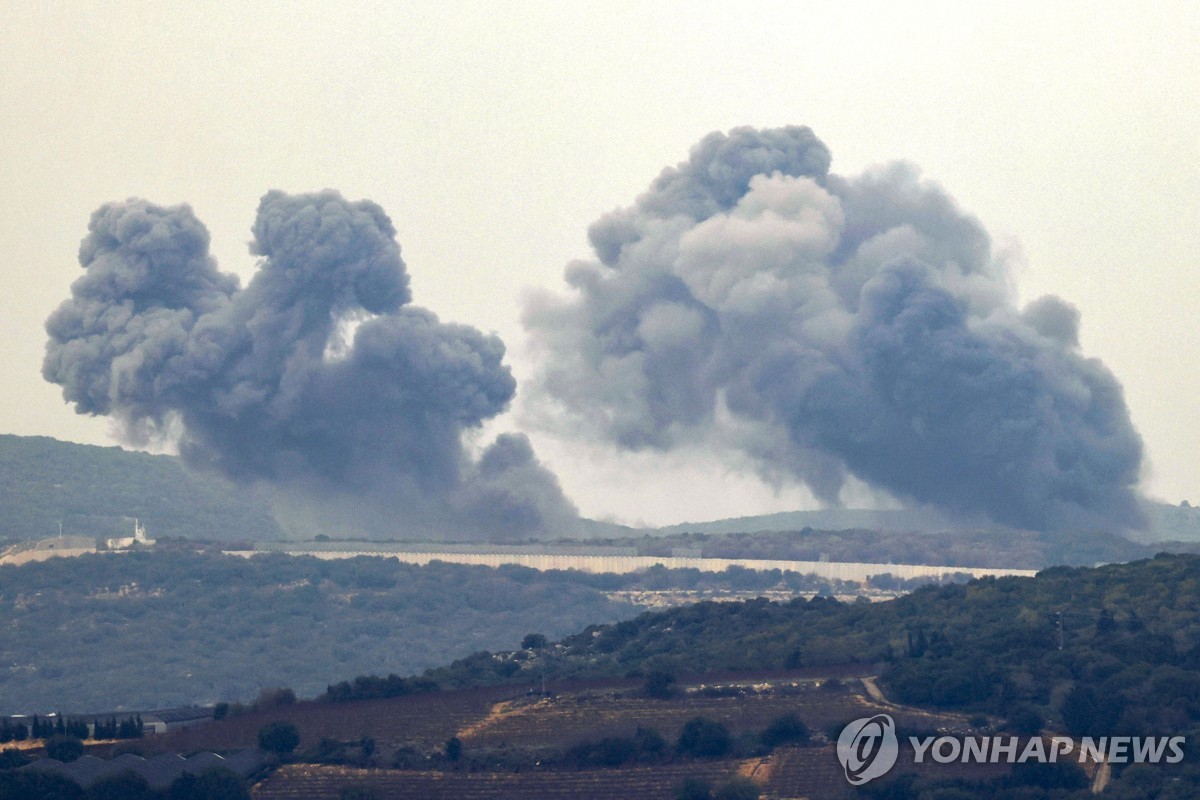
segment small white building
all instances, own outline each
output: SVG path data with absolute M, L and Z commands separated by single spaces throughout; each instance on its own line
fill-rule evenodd
M 134 519 L 134 535 L 130 537 L 111 538 L 106 540 L 106 547 L 111 550 L 118 549 L 128 549 L 138 546 L 151 546 L 155 544 L 155 540 L 147 538 L 145 527 L 140 524 L 139 520 Z

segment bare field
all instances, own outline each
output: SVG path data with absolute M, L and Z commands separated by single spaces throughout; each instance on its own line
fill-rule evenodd
M 301 734 L 300 752 L 316 745 L 322 738 L 353 741 L 367 736 L 375 739 L 379 750 L 389 752 L 402 745 L 411 745 L 421 748 L 439 748 L 461 729 L 486 717 L 495 704 L 511 698 L 521 690 L 508 686 L 410 695 L 402 697 L 341 703 L 306 702 L 242 715 L 214 723 L 141 740 L 138 745 L 147 754 L 162 752 L 192 752 L 202 750 L 232 750 L 257 746 L 257 733 L 263 725 L 276 720 L 292 721 Z
M 342 789 L 350 785 L 375 788 L 380 800 L 419 798 L 426 800 L 526 800 L 561 798 L 569 800 L 670 800 L 687 778 L 700 778 L 717 784 L 735 775 L 743 764 L 738 761 L 682 763 L 620 769 L 543 772 L 447 772 L 358 769 L 309 765 L 291 765 L 281 768 L 253 789 L 254 800 L 337 800 Z
M 569 745 L 608 736 L 630 736 L 638 727 L 653 728 L 669 740 L 675 739 L 686 721 L 701 715 L 725 724 L 734 733 L 762 730 L 774 719 L 786 713 L 796 713 L 811 727 L 819 730 L 830 724 L 845 722 L 862 715 L 867 706 L 861 694 L 847 690 L 827 691 L 811 681 L 782 681 L 742 686 L 721 682 L 701 687 L 693 687 L 671 699 L 649 699 L 629 690 L 597 690 L 498 704 L 484 721 L 459 734 L 465 745 L 484 747 L 533 747 L 550 743 Z

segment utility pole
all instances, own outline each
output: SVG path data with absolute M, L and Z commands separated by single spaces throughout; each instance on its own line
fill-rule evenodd
M 1058 648 L 1060 651 L 1064 649 L 1064 617 L 1062 611 L 1057 611 L 1055 614 L 1057 622 L 1058 640 Z
M 545 697 L 547 693 L 546 690 L 546 668 L 545 645 L 539 649 L 539 653 L 541 664 L 541 697 Z

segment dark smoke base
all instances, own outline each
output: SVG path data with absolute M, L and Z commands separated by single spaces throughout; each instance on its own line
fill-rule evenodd
M 835 506 L 849 474 L 910 503 L 934 506 L 954 516 L 983 515 L 1003 525 L 1038 530 L 1131 529 L 1145 525 L 1136 492 L 1143 446 L 1130 421 L 1121 386 L 1103 364 L 1079 353 L 1077 309 L 1052 296 L 1015 308 L 1007 265 L 993 254 L 984 228 L 908 165 L 894 164 L 852 178 L 831 174 L 829 150 L 805 127 L 711 133 L 695 147 L 687 161 L 664 171 L 632 206 L 606 214 L 588 231 L 597 259 L 568 265 L 569 298 L 536 298 L 526 309 L 525 322 L 543 366 L 531 395 L 534 414 L 575 435 L 604 438 L 622 448 L 666 450 L 693 442 L 737 448 L 753 457 L 764 476 L 800 479 L 828 504 Z
M 127 442 L 179 436 L 179 450 L 190 465 L 218 471 L 234 480 L 263 484 L 295 525 L 394 536 L 462 536 L 500 539 L 571 531 L 578 516 L 523 435 L 502 434 L 474 461 L 464 447 L 463 434 L 505 410 L 516 390 L 500 340 L 468 326 L 444 323 L 428 311 L 410 305 L 409 281 L 391 221 L 374 202 L 348 202 L 334 191 L 293 196 L 273 191 L 262 198 L 253 228 L 252 252 L 261 257 L 258 271 L 244 289 L 235 276 L 221 273 L 209 252 L 209 233 L 187 206 L 164 208 L 138 199 L 105 205 L 93 214 L 79 257 L 87 273 L 72 285 L 72 296 L 46 322 L 49 339 L 43 373 L 81 413 L 116 419 Z

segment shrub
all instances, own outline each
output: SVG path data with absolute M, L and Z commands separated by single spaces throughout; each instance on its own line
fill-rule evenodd
M 89 800 L 157 800 L 157 795 L 150 787 L 146 779 L 130 770 L 122 773 L 101 778 L 92 784 L 87 793 Z
M 521 643 L 522 650 L 540 650 L 546 647 L 548 643 L 547 637 L 539 633 L 530 633 L 524 637 Z
M 81 757 L 84 753 L 84 746 L 81 740 L 73 736 L 57 735 L 47 739 L 45 745 L 46 755 L 50 758 L 64 762 L 71 762 Z
M 587 767 L 596 766 L 613 767 L 633 762 L 650 762 L 659 760 L 666 753 L 666 742 L 657 732 L 651 729 L 639 727 L 632 737 L 608 737 L 595 742 L 587 742 L 576 745 L 565 752 L 563 760 L 574 767 Z
M 672 685 L 676 680 L 675 676 L 668 672 L 661 670 L 656 670 L 649 673 L 646 679 L 644 690 L 644 694 L 648 697 L 659 699 L 669 699 L 673 694 Z
M 244 781 L 234 773 L 224 768 L 216 767 L 198 776 L 186 772 L 171 784 L 167 794 L 168 800 L 250 800 L 250 795 Z
M 295 704 L 297 699 L 293 690 L 285 687 L 262 688 L 253 705 L 255 709 L 268 709 Z
M 760 738 L 763 745 L 773 748 L 786 743 L 795 742 L 803 743 L 808 741 L 810 737 L 810 731 L 803 721 L 794 713 L 788 713 L 775 718 L 762 733 Z
M 760 794 L 758 786 L 748 778 L 736 777 L 716 788 L 712 796 L 714 800 L 758 800 Z
M 281 756 L 287 755 L 294 751 L 300 740 L 298 729 L 293 723 L 286 721 L 276 721 L 263 726 L 258 732 L 258 744 L 260 749 Z
M 88 795 L 79 785 L 67 778 L 55 773 L 36 770 L 13 770 L 0 773 L 0 799 L 9 800 L 87 800 Z
M 678 751 L 684 755 L 700 758 L 718 758 L 728 754 L 732 746 L 732 738 L 727 727 L 721 723 L 704 717 L 696 717 L 685 724 L 681 732 L 677 745 Z
M 1030 705 L 1019 705 L 1012 710 L 1005 722 L 1005 729 L 1020 735 L 1032 736 L 1039 733 L 1043 725 L 1042 716 Z
M 700 779 L 687 779 L 676 794 L 676 800 L 711 800 L 712 796 L 710 785 L 706 782 Z
M 15 748 L 5 748 L 0 754 L 0 770 L 6 770 L 18 768 L 30 763 L 30 759 L 24 755 L 21 751 Z

